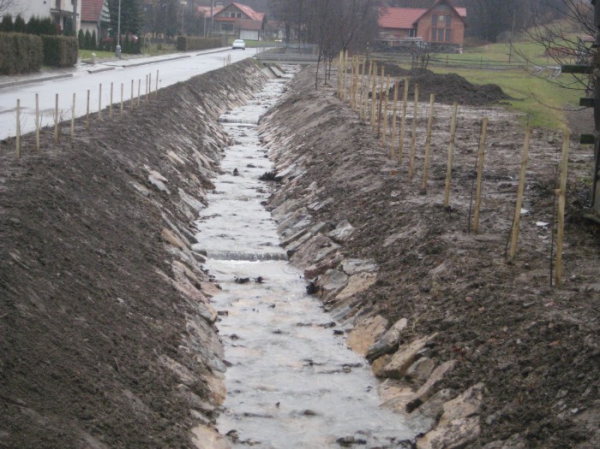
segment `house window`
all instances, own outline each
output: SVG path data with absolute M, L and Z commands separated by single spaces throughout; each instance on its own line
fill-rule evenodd
M 222 23 L 221 26 L 221 30 L 226 32 L 233 31 L 233 24 L 231 23 Z
M 431 40 L 434 42 L 450 42 L 451 36 L 451 15 L 436 14 L 432 14 L 432 25 Z

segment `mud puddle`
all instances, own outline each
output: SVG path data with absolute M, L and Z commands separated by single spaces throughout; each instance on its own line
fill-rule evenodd
M 280 247 L 275 224 L 261 203 L 268 198 L 267 186 L 257 178 L 273 168 L 260 145 L 256 128 L 259 118 L 282 94 L 284 83 L 271 80 L 250 104 L 222 116 L 222 124 L 235 142 L 227 151 L 221 167 L 226 173 L 215 180 L 216 189 L 209 197 L 210 204 L 198 221 L 198 239 L 209 256 L 206 266 L 222 286 L 223 292 L 212 300 L 220 315 L 218 327 L 225 346 L 227 397 L 218 424 L 220 432 L 228 435 L 232 447 L 285 448 L 364 447 L 401 448 L 419 432 L 421 423 L 407 422 L 404 417 L 379 406 L 377 383 L 364 359 L 346 347 L 344 333 L 321 308 L 319 301 L 305 293 L 305 283 L 300 273 L 285 261 L 285 255 Z

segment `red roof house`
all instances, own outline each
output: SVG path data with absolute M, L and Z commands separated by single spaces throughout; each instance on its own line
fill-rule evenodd
M 95 32 L 98 41 L 107 35 L 107 31 L 110 25 L 110 18 L 108 0 L 82 0 L 81 5 L 80 27 L 83 32 L 89 31 L 91 35 Z
M 433 6 L 428 9 L 414 8 L 403 8 L 383 7 L 379 8 L 379 14 L 378 23 L 380 31 L 380 39 L 390 41 L 411 38 L 430 43 L 448 44 L 462 47 L 464 40 L 465 21 L 467 13 L 465 8 L 456 8 L 447 0 L 437 0 Z
M 266 15 L 255 11 L 249 6 L 234 2 L 226 6 L 214 14 L 214 32 L 218 34 L 235 36 L 247 40 L 260 40 L 266 23 Z

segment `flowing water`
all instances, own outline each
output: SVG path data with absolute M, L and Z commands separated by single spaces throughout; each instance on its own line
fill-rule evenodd
M 419 424 L 407 422 L 403 417 L 379 406 L 377 383 L 364 359 L 346 347 L 344 336 L 328 314 L 324 313 L 318 300 L 306 294 L 306 285 L 301 274 L 288 263 L 279 242 L 275 224 L 262 204 L 268 197 L 268 187 L 257 178 L 274 168 L 260 144 L 256 127 L 259 118 L 282 94 L 284 81 L 270 81 L 254 99 L 245 106 L 224 115 L 221 122 L 235 142 L 227 151 L 221 166 L 225 173 L 215 180 L 215 189 L 209 196 L 209 207 L 203 211 L 198 223 L 200 246 L 209 254 L 206 266 L 222 287 L 222 293 L 211 300 L 220 314 L 218 326 L 225 348 L 225 358 L 229 367 L 226 374 L 228 394 L 218 424 L 220 432 L 229 435 L 232 446 L 285 449 L 296 448 L 321 448 L 345 446 L 391 448 L 407 447 L 401 441 L 413 438 L 419 431 Z

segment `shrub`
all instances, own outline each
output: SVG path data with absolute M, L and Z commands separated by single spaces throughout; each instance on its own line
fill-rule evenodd
M 209 38 L 186 36 L 178 36 L 176 47 L 178 51 L 184 51 L 201 50 L 221 47 L 222 43 L 220 38 Z
M 77 63 L 78 51 L 77 39 L 75 37 L 59 36 L 42 36 L 44 55 L 44 64 L 49 66 L 58 67 L 68 67 L 73 66 Z
M 16 16 L 14 23 L 14 32 L 22 33 L 26 33 L 26 25 L 25 21 L 21 15 L 20 14 Z
M 22 33 L 4 33 L 0 32 L 0 74 L 7 75 L 37 71 L 41 68 L 43 58 L 42 47 L 42 41 L 40 37 Z
M 13 16 L 9 14 L 5 14 L 7 15 L 4 15 L 1 22 L 0 23 L 0 32 L 12 32 L 14 31 L 14 27 L 12 17 Z

